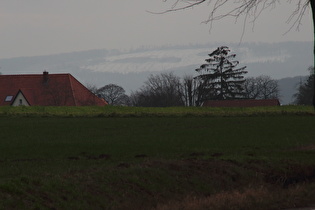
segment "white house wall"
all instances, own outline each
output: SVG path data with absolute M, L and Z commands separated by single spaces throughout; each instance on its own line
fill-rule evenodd
M 20 91 L 14 100 L 14 103 L 13 101 L 12 106 L 30 106 L 25 98 L 21 92 Z

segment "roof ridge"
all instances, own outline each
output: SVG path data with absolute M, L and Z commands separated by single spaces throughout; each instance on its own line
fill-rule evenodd
M 1 74 L 0 76 L 3 77 L 26 77 L 39 76 L 43 76 L 43 74 Z M 68 75 L 70 73 L 61 73 L 51 74 L 49 73 L 50 76 L 64 75 Z
M 98 100 L 102 100 L 104 99 L 99 98 L 97 95 L 92 92 L 84 85 L 77 79 L 72 75 L 69 73 L 69 77 L 70 77 L 76 81 L 76 83 L 80 85 L 84 90 L 88 91 L 88 93 L 92 95 L 94 99 L 95 101 L 95 99 Z M 74 97 L 76 97 L 76 93 L 74 92 L 73 93 Z M 74 89 L 71 85 L 72 90 L 73 92 L 74 90 Z M 72 82 L 70 79 L 70 82 L 72 86 Z M 107 105 L 107 102 L 104 100 L 105 101 Z
M 72 93 L 75 106 L 77 106 L 77 104 L 76 95 L 74 90 L 72 81 L 71 77 L 75 78 L 69 73 L 67 73 L 67 77 L 69 81 L 71 90 Z

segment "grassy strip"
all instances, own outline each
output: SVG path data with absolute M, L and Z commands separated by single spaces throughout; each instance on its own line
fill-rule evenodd
M 267 186 L 249 187 L 245 189 L 241 190 L 234 190 L 226 191 L 209 196 L 189 196 L 179 202 L 177 201 L 172 201 L 168 203 L 164 204 L 159 204 L 154 210 L 171 210 L 175 209 L 188 210 L 201 210 L 214 209 L 218 210 L 235 209 L 253 209 L 262 210 L 269 209 L 267 210 L 288 209 L 298 209 L 298 207 L 312 207 L 310 206 L 305 206 L 305 203 L 310 203 L 313 199 L 313 195 L 308 193 L 315 191 L 315 184 L 307 184 L 302 184 L 296 185 L 287 189 L 280 189 L 276 187 L 272 186 Z
M 217 152 L 223 158 L 241 159 L 250 155 L 262 158 L 282 158 L 291 153 L 297 152 L 291 149 L 314 144 L 315 131 L 313 127 L 315 120 L 314 116 L 285 116 L 245 117 L 232 117 L 228 118 L 218 117 L 190 117 L 180 118 L 176 117 L 102 118 L 64 118 L 56 117 L 44 118 L 40 117 L 28 118 L 20 118 L 4 117 L 0 118 L 1 133 L 0 131 L 1 146 L 0 159 L 42 159 L 89 156 L 106 154 L 111 155 L 111 159 L 120 160 L 144 154 L 150 157 L 177 158 L 181 155 L 193 153 L 210 156 Z M 309 159 L 304 157 L 304 152 L 294 158 L 302 158 L 304 162 Z
M 293 114 L 294 115 L 315 115 L 313 108 L 309 106 L 291 106 L 269 107 L 233 108 L 220 108 L 198 107 L 167 107 L 163 108 L 153 107 L 149 108 L 141 107 L 119 107 L 115 106 L 95 107 L 23 107 L 25 106 L 17 107 L 6 106 L 8 107 L 0 107 L 0 116 L 53 116 L 76 117 L 152 117 L 161 116 L 159 117 L 172 116 L 182 117 L 186 116 L 252 116 Z
M 288 112 L 291 114 L 275 114 L 225 117 L 217 116 L 206 117 L 192 116 L 180 117 L 175 110 L 171 117 L 156 115 L 132 117 L 94 117 L 76 114 L 71 117 L 58 117 L 72 115 L 58 114 L 55 118 L 52 113 L 44 117 L 33 115 L 14 114 L 0 117 L 0 201 L 0 209 L 148 209 L 152 208 L 163 209 L 181 208 L 182 203 L 196 209 L 251 209 L 257 205 L 264 209 L 278 209 L 305 205 L 313 202 L 315 170 L 314 116 L 310 114 L 300 114 L 296 112 Z M 116 109 L 125 109 L 123 106 Z
M 141 163 L 121 164 L 109 166 L 105 163 L 92 163 L 93 166 L 87 166 L 76 170 L 72 169 L 62 173 L 45 173 L 40 176 L 18 176 L 0 184 L 1 209 L 33 209 L 37 208 L 44 209 L 148 209 L 152 208 L 163 209 L 279 209 L 303 206 L 312 203 L 315 188 L 314 184 L 307 183 L 312 179 L 306 179 L 300 182 L 286 186 L 281 181 L 266 181 L 270 173 L 268 170 L 274 169 L 272 165 L 260 162 L 259 169 L 249 162 L 242 164 L 219 160 L 153 160 L 147 159 Z M 292 171 L 288 169 L 283 171 L 276 169 L 273 174 L 279 174 L 279 180 L 283 178 L 294 177 L 294 173 L 298 173 L 300 177 L 306 177 L 299 171 Z M 311 167 L 299 165 L 300 169 Z

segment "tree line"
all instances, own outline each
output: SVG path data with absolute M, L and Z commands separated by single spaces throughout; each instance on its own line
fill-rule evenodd
M 151 74 L 140 89 L 132 92 L 129 96 L 125 93 L 125 91 L 121 86 L 114 84 L 109 84 L 97 89 L 95 87 L 87 86 L 91 91 L 108 102 L 110 105 L 131 106 L 154 107 L 187 106 L 201 106 L 203 101 L 201 101 L 202 95 L 204 95 L 199 92 L 203 92 L 194 77 L 190 75 L 187 75 L 182 78 L 171 72 L 156 74 Z M 244 84 L 244 97 L 238 99 L 276 99 L 279 95 L 279 89 L 277 80 L 272 79 L 270 76 L 263 75 L 256 77 L 247 77 Z
M 114 84 L 106 85 L 99 89 L 89 86 L 87 87 L 97 95 L 107 101 L 110 105 L 127 106 L 160 107 L 175 106 L 197 106 L 196 97 L 196 91 L 192 91 L 198 86 L 191 75 L 181 78 L 171 73 L 159 73 L 161 74 L 151 75 L 140 89 L 131 93 L 129 96 L 125 94 L 125 90 L 121 86 Z M 270 76 L 262 75 L 257 77 L 247 77 L 244 84 L 245 94 L 244 99 L 274 99 L 279 97 L 279 88 L 277 80 L 272 79 Z M 301 81 L 294 96 L 294 104 L 301 105 L 312 105 L 312 95 L 314 91 L 314 75 L 311 73 L 305 81 Z M 154 88 L 150 83 L 155 80 L 159 81 L 158 83 L 154 82 L 159 88 Z M 167 83 L 167 81 L 176 81 L 173 83 Z M 113 89 L 117 89 L 114 91 L 110 91 Z
M 236 55 L 230 52 L 228 47 L 223 46 L 218 48 L 209 54 L 205 64 L 203 64 L 195 70 L 197 76 L 190 75 L 186 75 L 182 78 L 171 72 L 164 72 L 157 74 L 151 74 L 147 79 L 139 90 L 134 91 L 128 96 L 123 88 L 115 84 L 106 85 L 98 89 L 94 87 L 89 87 L 90 90 L 100 97 L 105 99 L 109 104 L 116 105 L 131 106 L 154 107 L 185 106 L 202 106 L 203 102 L 208 100 L 263 99 L 275 99 L 279 98 L 279 86 L 277 81 L 266 75 L 262 75 L 257 77 L 243 77 L 247 73 L 246 66 L 239 67 L 239 62 L 235 60 Z M 311 86 L 311 84 L 302 84 L 295 95 L 297 104 L 307 104 L 310 102 L 302 102 L 299 98 L 306 87 Z M 305 82 L 312 83 L 311 77 Z M 312 97 L 304 96 L 309 99 Z

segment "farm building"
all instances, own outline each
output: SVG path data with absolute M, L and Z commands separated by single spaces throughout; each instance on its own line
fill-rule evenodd
M 203 106 L 208 107 L 253 107 L 274 106 L 280 106 L 280 103 L 278 99 L 265 99 L 261 100 L 251 99 L 241 99 L 237 100 L 213 100 L 205 101 L 203 104 Z
M 50 74 L 44 70 L 43 74 L 14 75 L 0 75 L 0 106 L 7 106 L 5 105 L 17 106 L 21 105 L 28 106 L 84 106 L 93 105 L 102 106 L 107 105 L 107 102 L 99 98 L 89 90 L 70 74 Z

